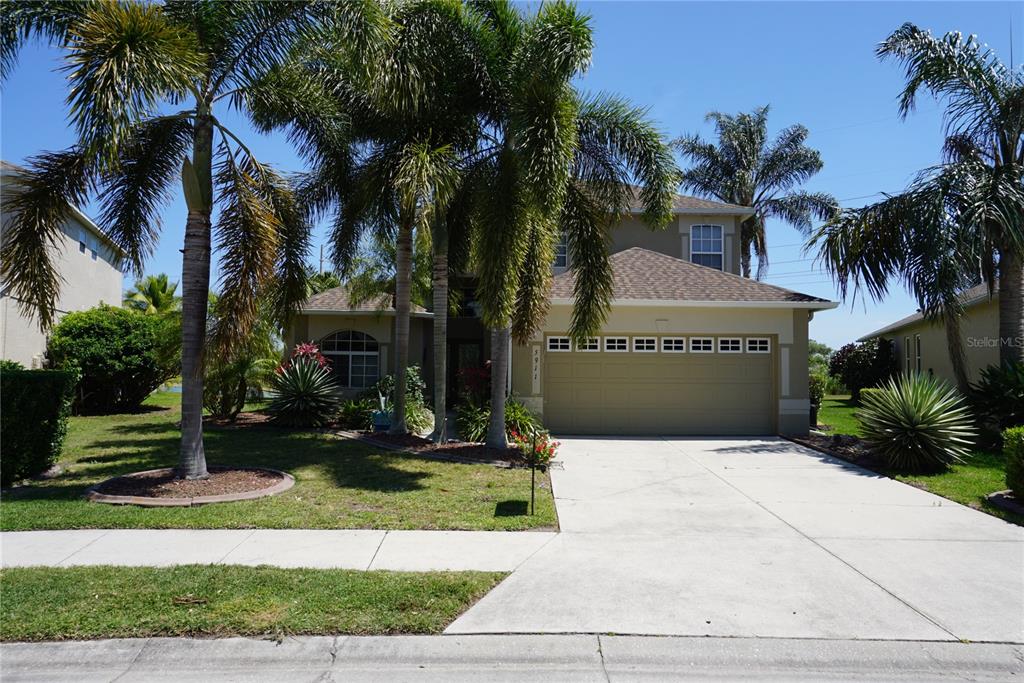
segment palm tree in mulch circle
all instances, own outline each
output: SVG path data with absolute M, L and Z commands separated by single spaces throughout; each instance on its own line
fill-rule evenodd
M 707 142 L 697 135 L 682 136 L 672 144 L 693 166 L 683 173 L 682 188 L 721 201 L 751 208 L 756 212 L 740 225 L 742 275 L 751 278 L 751 253 L 758 258 L 757 279 L 766 276 L 768 266 L 766 220 L 772 217 L 784 221 L 806 233 L 811 230 L 813 221 L 830 219 L 838 209 L 838 202 L 830 194 L 800 190 L 800 186 L 824 168 L 819 152 L 805 144 L 809 132 L 803 125 L 794 125 L 784 129 L 770 142 L 767 133 L 768 105 L 735 116 L 717 112 L 708 113 L 707 119 L 716 125 L 717 143 Z
M 865 207 L 847 210 L 817 233 L 809 243 L 838 282 L 842 294 L 864 288 L 875 300 L 884 297 L 893 281 L 905 284 L 916 297 L 927 318 L 943 318 L 959 385 L 967 387 L 959 325 L 963 305 L 957 294 L 966 286 L 984 280 L 992 291 L 998 278 L 1000 361 L 1024 361 L 1024 230 L 1024 68 L 1010 69 L 974 37 L 954 32 L 938 38 L 908 22 L 893 33 L 876 49 L 879 58 L 894 59 L 905 68 L 906 84 L 900 98 L 899 112 L 904 118 L 914 109 L 918 93 L 922 89 L 946 104 L 944 162 L 922 172 L 906 191 Z
M 181 299 L 176 293 L 178 284 L 170 282 L 166 274 L 162 273 L 158 275 L 149 275 L 136 282 L 132 290 L 126 293 L 122 306 L 148 314 L 161 314 L 175 311 L 180 307 Z
M 100 222 L 109 236 L 126 252 L 129 265 L 139 274 L 156 243 L 160 225 L 159 213 L 179 178 L 188 210 L 183 254 L 182 349 L 183 390 L 182 433 L 178 477 L 208 477 L 202 437 L 203 368 L 212 235 L 216 235 L 222 274 L 215 345 L 224 349 L 243 337 L 259 317 L 259 298 L 272 293 L 275 315 L 281 318 L 306 296 L 304 263 L 310 230 L 298 207 L 291 186 L 279 173 L 253 156 L 240 136 L 218 117 L 232 107 L 249 114 L 245 92 L 281 64 L 295 44 L 329 28 L 332 36 L 363 43 L 379 29 L 371 3 L 259 2 L 208 2 L 184 0 L 159 4 L 138 1 L 100 2 L 0 3 L 0 64 L 5 75 L 15 64 L 19 45 L 31 38 L 48 39 L 63 46 L 69 83 L 68 106 L 78 137 L 76 145 L 64 151 L 43 153 L 29 160 L 27 174 L 18 180 L 20 192 L 10 205 L 16 214 L 4 236 L 0 274 L 27 310 L 37 313 L 44 329 L 52 323 L 61 277 L 45 245 L 56 237 L 70 205 L 82 204 L 95 189 L 103 208 Z

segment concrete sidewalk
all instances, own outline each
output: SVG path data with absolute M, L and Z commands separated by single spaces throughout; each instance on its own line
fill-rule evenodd
M 55 643 L 16 643 L 0 645 L 0 676 L 5 682 L 36 681 L 84 683 L 88 681 L 281 681 L 532 681 L 719 680 L 988 681 L 1003 681 L 1024 673 L 1024 654 L 1020 646 L 1004 645 L 895 641 L 890 642 L 780 639 L 696 638 L 578 635 L 466 636 L 303 637 L 279 642 L 238 638 L 207 640 L 157 638 Z
M 512 571 L 556 536 L 554 532 L 408 531 L 358 530 L 262 530 L 89 530 L 6 532 L 0 533 L 0 563 L 1 567 L 104 565 L 141 566 L 164 566 L 193 564 L 269 565 L 281 567 L 293 567 L 415 571 L 447 570 Z

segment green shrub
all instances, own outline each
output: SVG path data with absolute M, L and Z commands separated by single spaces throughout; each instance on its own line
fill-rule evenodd
M 48 356 L 54 368 L 76 368 L 81 373 L 73 404 L 75 412 L 99 414 L 136 410 L 150 393 L 166 381 L 179 373 L 179 355 L 170 352 L 171 346 L 180 345 L 175 318 L 142 314 L 121 308 L 101 306 L 86 311 L 69 313 L 54 328 L 48 344 Z
M 825 379 L 821 376 L 813 373 L 809 378 L 809 400 L 812 405 L 820 406 L 825 394 Z
M 0 359 L 0 373 L 4 372 L 13 371 L 25 370 L 25 367 L 19 362 L 13 360 L 5 359 Z
M 880 388 L 874 387 L 860 389 L 860 401 L 862 405 L 867 397 L 873 396 L 878 397 L 884 390 Z
M 460 407 L 456 415 L 456 424 L 460 438 L 466 441 L 475 442 L 481 442 L 485 440 L 490 418 L 490 408 L 489 404 L 480 405 L 466 404 Z M 511 399 L 506 401 L 505 410 L 505 424 L 506 432 L 509 437 L 514 433 L 525 434 L 542 428 L 541 424 L 533 414 L 521 403 Z
M 1011 427 L 1024 425 L 1024 363 L 1009 361 L 1002 365 L 993 365 L 982 370 L 979 382 L 972 386 L 971 399 L 981 427 L 988 442 L 997 446 L 1000 433 Z
M 273 376 L 271 382 L 276 394 L 266 409 L 273 421 L 281 425 L 299 427 L 318 427 L 329 423 L 337 412 L 340 401 L 338 393 L 339 389 L 330 372 L 328 365 L 319 363 L 316 358 L 299 355 L 280 368 Z
M 406 375 L 406 398 L 407 404 L 415 402 L 425 403 L 425 396 L 426 384 L 418 365 L 412 365 L 407 368 Z M 380 395 L 384 396 L 388 406 L 392 404 L 395 382 L 395 376 L 391 374 L 380 378 L 377 383 L 368 393 L 368 398 L 375 399 Z
M 839 379 L 850 392 L 854 401 L 859 401 L 861 389 L 880 385 L 896 373 L 896 360 L 892 343 L 887 340 L 873 339 L 865 342 L 845 345 L 833 353 L 829 360 L 829 374 Z
M 862 406 L 857 412 L 863 436 L 874 453 L 882 457 L 890 467 L 898 471 L 911 472 L 941 471 L 954 462 L 963 461 L 972 446 L 975 438 L 971 415 L 963 398 L 951 387 L 939 379 L 924 374 L 915 374 L 889 380 L 881 391 L 863 394 Z
M 1006 466 L 1006 484 L 1018 501 L 1024 501 L 1024 427 L 1013 427 L 1003 431 L 1002 437 Z
M 372 415 L 378 408 L 378 403 L 369 398 L 362 398 L 342 402 L 337 415 L 336 420 L 339 426 L 345 429 L 360 430 L 372 430 Z
M 36 370 L 5 370 L 0 375 L 0 440 L 3 444 L 0 459 L 0 485 L 6 487 L 18 480 L 40 474 L 52 466 L 59 458 L 66 434 L 68 417 L 77 377 L 76 371 Z
M 406 403 L 406 426 L 410 433 L 417 434 L 422 434 L 432 430 L 434 425 L 434 414 L 424 403 L 416 401 L 411 401 Z

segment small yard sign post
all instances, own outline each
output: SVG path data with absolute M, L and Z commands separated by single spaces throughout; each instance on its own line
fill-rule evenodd
M 534 516 L 535 496 L 535 483 L 536 461 L 536 446 L 537 436 L 535 428 L 532 432 L 532 447 L 530 455 L 531 475 L 531 490 L 530 515 Z

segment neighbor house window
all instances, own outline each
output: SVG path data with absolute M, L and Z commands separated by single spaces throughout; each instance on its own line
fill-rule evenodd
M 920 335 L 915 335 L 915 367 L 917 372 L 920 373 L 922 370 L 922 360 L 921 337 Z
M 769 353 L 770 349 L 770 343 L 768 338 L 748 338 L 746 341 L 746 349 L 747 353 Z
M 692 262 L 701 265 L 721 270 L 723 269 L 723 228 L 719 225 L 692 225 L 690 234 L 691 238 L 690 252 Z
M 608 352 L 628 352 L 628 339 L 625 337 L 606 337 L 604 349 Z
M 633 337 L 633 352 L 657 352 L 657 338 L 637 337 Z
M 903 340 L 903 348 L 905 371 L 909 375 L 912 371 L 912 366 L 911 345 L 909 336 L 905 336 Z
M 718 351 L 721 353 L 741 353 L 741 340 L 738 338 L 718 338 Z
M 680 338 L 666 337 L 661 339 L 661 348 L 662 352 L 673 353 L 680 353 L 685 352 L 686 348 L 685 338 Z
M 592 337 L 585 340 L 585 341 L 576 345 L 576 350 L 582 352 L 595 352 L 600 351 L 600 339 L 596 337 Z
M 555 246 L 555 254 L 553 264 L 554 268 L 566 268 L 568 265 L 568 253 L 567 236 L 565 232 L 561 232 L 558 241 Z
M 571 351 L 570 338 L 566 336 L 549 336 L 547 339 L 547 350 L 550 352 L 566 352 Z
M 323 338 L 320 343 L 321 353 L 330 360 L 332 373 L 340 386 L 346 388 L 365 388 L 374 386 L 379 378 L 379 344 L 374 338 L 362 332 L 349 330 L 335 333 Z
M 713 338 L 690 338 L 690 351 L 696 353 L 714 353 Z

